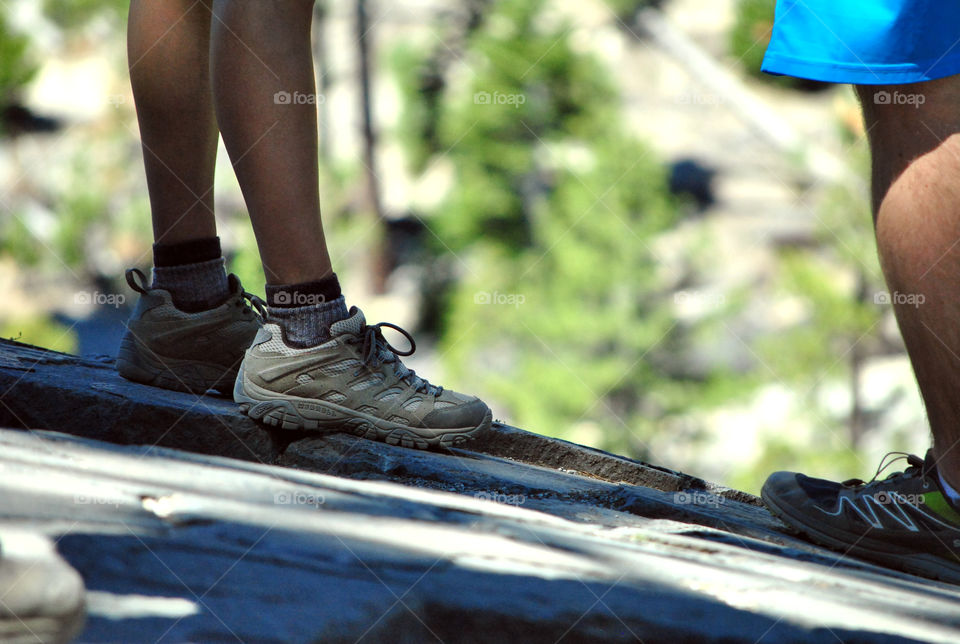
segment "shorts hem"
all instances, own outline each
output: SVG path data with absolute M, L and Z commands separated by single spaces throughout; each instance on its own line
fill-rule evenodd
M 937 61 L 891 65 L 887 64 L 873 65 L 862 63 L 851 64 L 828 61 L 814 61 L 768 53 L 763 60 L 762 71 L 775 75 L 783 75 L 830 83 L 844 83 L 866 85 L 887 85 L 917 83 L 960 74 L 960 54 Z

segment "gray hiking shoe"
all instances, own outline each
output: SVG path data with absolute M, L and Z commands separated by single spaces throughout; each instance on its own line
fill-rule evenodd
M 491 410 L 479 399 L 432 385 L 404 366 L 397 356 L 411 355 L 416 347 L 411 336 L 397 326 L 387 323 L 368 326 L 361 311 L 353 306 L 348 318 L 331 325 L 331 340 L 316 347 L 299 349 L 288 346 L 278 325 L 267 321 L 246 353 L 234 388 L 234 399 L 251 418 L 287 429 L 324 429 L 349 432 L 361 437 L 419 449 L 459 445 L 487 430 L 491 424 Z M 400 352 L 384 340 L 381 327 L 390 327 L 402 333 L 411 343 L 410 351 Z
M 131 288 L 141 295 L 127 326 L 116 361 L 119 374 L 127 379 L 167 389 L 202 394 L 209 389 L 215 389 L 225 395 L 229 395 L 245 351 L 250 345 L 260 326 L 260 320 L 244 299 L 253 297 L 244 292 L 238 278 L 231 274 L 228 279 L 230 295 L 226 302 L 213 309 L 196 313 L 187 313 L 176 308 L 167 290 L 147 288 L 145 275 L 135 268 L 126 271 L 126 279 Z

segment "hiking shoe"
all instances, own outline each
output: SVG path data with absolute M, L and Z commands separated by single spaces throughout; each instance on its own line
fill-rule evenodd
M 925 460 L 915 455 L 903 454 L 881 465 L 871 482 L 853 479 L 840 483 L 812 478 L 794 472 L 776 472 L 769 477 L 762 488 L 762 499 L 774 515 L 818 544 L 904 571 L 952 583 L 960 583 L 960 514 L 941 489 L 932 451 L 928 451 Z M 876 479 L 894 461 L 906 457 L 907 471 L 894 473 L 881 480 Z
M 324 429 L 349 432 L 361 437 L 419 449 L 459 445 L 487 430 L 491 424 L 491 411 L 482 401 L 431 384 L 403 365 L 398 356 L 411 355 L 416 348 L 412 338 L 404 329 L 388 323 L 367 326 L 362 312 L 353 306 L 349 317 L 330 326 L 331 339 L 319 346 L 306 349 L 293 348 L 286 343 L 280 326 L 267 320 L 244 357 L 234 391 L 234 399 L 250 417 L 286 429 Z M 394 328 L 410 341 L 410 350 L 402 352 L 391 346 L 382 335 L 382 327 Z
M 245 300 L 253 297 L 244 291 L 238 278 L 231 274 L 228 278 L 230 296 L 223 304 L 210 310 L 194 313 L 183 312 L 174 305 L 168 290 L 147 288 L 145 275 L 135 268 L 126 272 L 127 283 L 141 295 L 123 336 L 116 363 L 119 374 L 127 379 L 171 390 L 202 394 L 209 389 L 215 389 L 225 395 L 229 395 L 245 350 L 249 347 L 260 325 L 260 320 Z

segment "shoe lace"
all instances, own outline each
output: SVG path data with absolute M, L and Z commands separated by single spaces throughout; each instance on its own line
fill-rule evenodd
M 904 471 L 891 473 L 882 481 L 888 481 L 900 477 L 912 477 L 925 474 L 924 470 L 925 460 L 917 455 L 904 452 L 893 451 L 884 455 L 873 477 L 868 482 L 855 478 L 850 479 L 841 483 L 845 486 L 853 487 L 868 486 L 878 481 L 881 474 L 889 467 L 899 460 L 906 460 L 908 466 Z
M 443 391 L 443 387 L 431 384 L 425 379 L 416 375 L 415 371 L 406 367 L 399 358 L 412 355 L 416 349 L 415 341 L 411 334 L 399 326 L 386 322 L 382 322 L 374 325 L 368 325 L 355 337 L 346 341 L 352 344 L 361 344 L 361 359 L 362 365 L 374 369 L 383 364 L 394 363 L 395 374 L 403 381 L 410 385 L 415 391 L 433 395 L 438 398 Z M 402 351 L 393 346 L 384 336 L 381 330 L 385 327 L 393 329 L 403 335 L 410 344 L 410 349 Z M 354 374 L 359 375 L 360 369 Z

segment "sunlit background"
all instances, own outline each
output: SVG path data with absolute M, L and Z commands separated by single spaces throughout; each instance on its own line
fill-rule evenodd
M 827 477 L 869 476 L 882 453 L 898 448 L 922 453 L 929 438 L 921 405 L 876 261 L 866 196 L 868 157 L 856 102 L 850 89 L 764 76 L 758 71 L 773 19 L 773 0 L 590 0 L 320 1 L 316 7 L 314 52 L 318 74 L 323 212 L 335 265 L 350 304 L 362 305 L 370 321 L 389 320 L 416 332 L 419 350 L 409 364 L 435 382 L 486 398 L 498 419 L 516 426 L 621 453 L 754 492 L 772 469 L 799 468 Z M 0 334 L 66 352 L 113 355 L 134 297 L 121 278 L 124 268 L 151 264 L 149 209 L 125 56 L 126 0 L 7 0 L 0 4 Z M 218 223 L 229 264 L 248 290 L 262 294 L 264 280 L 249 222 L 226 153 L 221 148 L 216 193 Z M 369 50 L 370 93 L 362 92 L 362 48 Z M 370 106 L 372 137 L 364 137 L 364 103 Z

